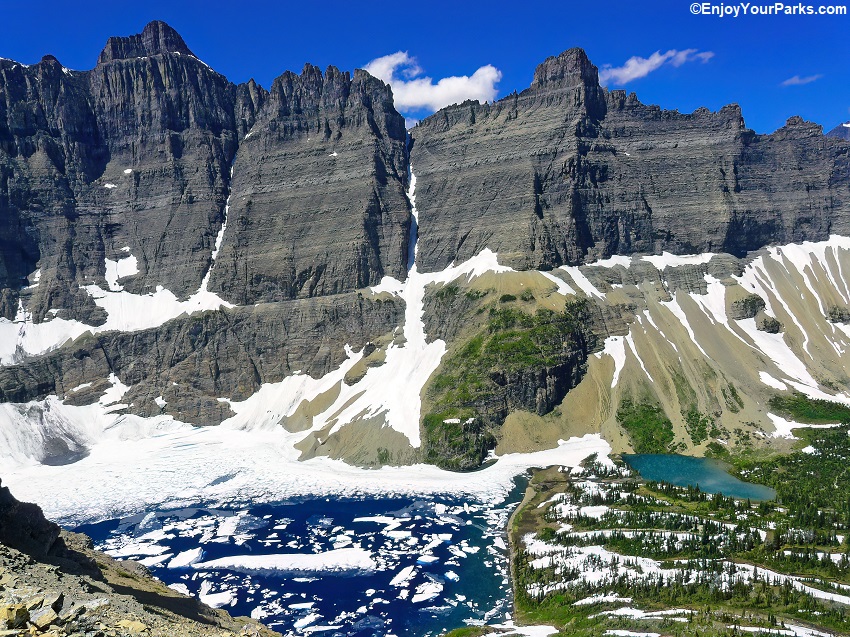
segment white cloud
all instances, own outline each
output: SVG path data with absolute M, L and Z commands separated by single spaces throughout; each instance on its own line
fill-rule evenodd
M 798 74 L 786 80 L 781 83 L 782 86 L 786 86 L 803 85 L 811 83 L 818 80 L 824 76 L 821 74 L 816 74 L 816 75 L 801 77 Z
M 422 109 L 435 111 L 445 106 L 471 99 L 481 102 L 494 100 L 497 94 L 496 84 L 501 80 L 502 73 L 492 65 L 481 66 L 472 76 L 453 76 L 440 79 L 435 83 L 433 79 L 427 76 L 421 77 L 423 70 L 407 52 L 399 52 L 378 58 L 365 65 L 364 70 L 392 86 L 395 105 L 400 111 Z
M 701 52 L 696 49 L 677 50 L 673 49 L 666 52 L 657 51 L 647 58 L 636 56 L 631 57 L 623 66 L 618 67 L 604 66 L 599 73 L 600 84 L 612 84 L 623 85 L 636 79 L 642 78 L 666 64 L 676 67 L 680 67 L 685 63 L 697 61 L 704 63 L 709 61 L 715 54 L 710 51 Z

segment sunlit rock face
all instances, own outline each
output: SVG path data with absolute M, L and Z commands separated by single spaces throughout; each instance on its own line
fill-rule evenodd
M 645 395 L 667 415 L 677 445 L 703 450 L 688 432 L 687 413 L 708 415 L 731 432 L 742 419 L 764 434 L 788 428 L 764 407 L 774 393 L 797 390 L 817 398 L 846 400 L 846 330 L 850 300 L 845 281 L 850 215 L 846 126 L 824 136 L 820 128 L 795 117 L 772 135 L 758 135 L 746 128 L 738 106 L 682 114 L 641 104 L 635 96 L 599 86 L 597 69 L 578 48 L 543 61 L 528 89 L 489 105 L 469 102 L 443 109 L 407 133 L 388 86 L 364 72 L 305 66 L 300 74 L 285 72 L 267 89 L 251 82 L 236 86 L 202 62 L 172 28 L 154 21 L 137 36 L 110 38 L 92 71 L 71 71 L 50 55 L 32 67 L 0 59 L 0 393 L 4 457 L 47 465 L 78 462 L 110 436 L 136 441 L 192 424 L 276 432 L 291 461 L 327 457 L 367 466 L 413 464 L 458 442 L 424 435 L 423 418 L 446 411 L 435 426 L 459 424 L 478 447 L 460 467 L 480 464 L 490 455 L 551 449 L 572 436 L 601 433 L 620 451 L 630 448 L 616 415 L 625 398 Z M 543 357 L 532 351 L 519 370 L 498 358 L 476 378 L 478 395 L 451 394 L 452 380 L 444 375 L 466 345 L 495 333 L 489 317 L 565 311 L 576 299 L 587 304 L 581 340 L 560 331 Z
M 575 265 L 618 254 L 727 252 L 740 256 L 771 243 L 826 239 L 830 233 L 846 233 L 850 227 L 850 180 L 846 144 L 824 136 L 821 127 L 794 116 L 774 134 L 758 135 L 746 128 L 739 106 L 733 104 L 713 113 L 704 108 L 687 115 L 642 104 L 633 93 L 600 88 L 596 69 L 581 49 L 572 49 L 539 65 L 530 88 L 490 104 L 466 103 L 449 107 L 420 122 L 412 131 L 411 160 L 418 177 L 418 203 L 421 213 L 420 270 L 439 270 L 489 247 L 511 266 L 525 269 Z
M 343 73 L 332 67 L 325 72 L 308 65 L 300 76 L 287 71 L 267 91 L 253 82 L 237 86 L 196 58 L 173 28 L 152 21 L 140 35 L 110 38 L 94 69 L 85 72 L 67 70 L 51 55 L 29 68 L 9 60 L 0 60 L 0 219 L 0 282 L 3 317 L 14 319 L 21 286 L 37 267 L 41 272 L 40 287 L 27 294 L 27 308 L 38 322 L 52 309 L 95 326 L 105 318 L 80 286 L 104 281 L 104 259 L 117 259 L 126 246 L 137 259 L 138 270 L 122 285 L 133 293 L 151 293 L 160 285 L 183 300 L 196 291 L 212 265 L 216 239 L 226 219 L 228 197 L 232 197 L 234 224 L 222 238 L 221 263 L 211 277 L 213 288 L 235 302 L 249 303 L 344 292 L 378 282 L 386 274 L 402 278 L 406 270 L 409 211 L 404 192 L 407 175 L 403 118 L 393 108 L 390 88 L 364 72 Z

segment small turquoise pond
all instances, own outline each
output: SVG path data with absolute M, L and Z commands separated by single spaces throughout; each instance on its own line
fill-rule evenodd
M 623 460 L 646 480 L 663 481 L 679 486 L 698 486 L 705 493 L 721 493 L 726 496 L 742 499 L 748 498 L 757 501 L 774 499 L 776 493 L 772 488 L 742 481 L 728 473 L 724 464 L 715 460 L 671 454 L 636 454 L 634 455 L 623 455 Z

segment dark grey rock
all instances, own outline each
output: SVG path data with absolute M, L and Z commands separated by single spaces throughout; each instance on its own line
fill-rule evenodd
M 827 136 L 840 139 L 850 140 L 850 122 L 838 125 L 827 133 Z
M 123 383 L 132 387 L 121 403 L 132 404 L 128 411 L 145 417 L 167 412 L 182 421 L 200 425 L 217 424 L 232 414 L 228 405 L 217 400 L 221 397 L 241 401 L 252 395 L 263 383 L 277 382 L 298 370 L 319 377 L 339 366 L 345 358 L 344 344 L 348 343 L 357 351 L 403 322 L 403 304 L 394 300 L 370 301 L 352 293 L 331 298 L 306 299 L 181 316 L 156 329 L 127 333 L 110 332 L 94 336 L 87 334 L 60 349 L 23 364 L 0 368 L 0 401 L 22 403 L 56 394 L 73 404 L 95 403 L 109 385 L 107 378 L 114 372 Z M 53 455 L 82 452 L 85 446 L 71 442 L 73 448 L 55 449 Z M 92 387 L 75 393 L 70 390 L 91 381 Z M 161 395 L 167 404 L 160 409 L 154 399 Z M 44 408 L 33 405 L 20 407 L 32 411 Z M 43 417 L 38 413 L 29 413 L 30 419 Z
M 833 323 L 845 323 L 850 322 L 850 308 L 839 306 L 832 306 L 828 309 L 826 318 Z
M 98 60 L 99 64 L 106 63 L 116 60 L 148 57 L 165 53 L 177 53 L 194 57 L 182 38 L 173 28 L 161 21 L 153 21 L 146 26 L 141 34 L 125 37 L 110 37 Z
M 44 557 L 53 549 L 59 539 L 61 529 L 55 524 L 46 520 L 40 507 L 30 503 L 22 503 L 16 500 L 7 487 L 3 487 L 0 482 L 0 543 L 35 557 Z
M 768 333 L 775 334 L 780 333 L 783 328 L 782 323 L 775 318 L 769 315 L 763 310 L 761 310 L 756 313 L 755 318 L 757 329 Z
M 766 304 L 763 298 L 756 294 L 750 294 L 741 299 L 733 301 L 730 305 L 729 318 L 736 320 L 740 320 L 754 318 L 765 309 Z
M 214 243 L 225 218 L 225 206 L 234 176 L 232 233 L 227 233 L 220 263 L 213 274 L 214 288 L 236 301 L 278 300 L 348 291 L 379 281 L 383 275 L 405 276 L 410 212 L 404 194 L 407 166 L 403 118 L 393 108 L 390 88 L 361 70 L 352 77 L 331 67 L 324 75 L 309 64 L 302 76 L 286 73 L 274 83 L 271 94 L 252 81 L 238 87 L 197 59 L 173 28 L 153 21 L 137 36 L 110 38 L 93 71 L 69 71 L 50 55 L 31 67 L 0 60 L 0 317 L 13 318 L 22 296 L 37 323 L 53 308 L 62 316 L 98 325 L 106 318 L 80 286 L 104 283 L 104 258 L 119 259 L 127 246 L 138 261 L 139 273 L 121 282 L 130 293 L 147 293 L 162 285 L 184 299 L 197 290 L 210 267 Z M 26 290 L 26 277 L 38 267 L 42 274 L 38 287 Z M 253 128 L 257 133 L 236 160 L 239 144 Z
M 103 281 L 104 258 L 117 259 L 124 245 L 138 258 L 140 273 L 125 284 L 131 292 L 151 291 L 161 284 L 183 298 L 199 287 L 220 225 L 228 187 L 229 167 L 237 147 L 234 122 L 235 86 L 192 56 L 175 33 L 160 23 L 151 23 L 140 36 L 111 39 L 94 70 L 86 72 L 70 72 L 51 56 L 31 67 L 5 64 L 0 69 L 0 220 L 0 289 L 4 288 L 2 308 L 7 319 L 13 314 L 22 280 L 38 266 L 42 274 L 40 285 L 29 293 L 28 308 L 39 322 L 51 308 L 62 310 L 65 316 L 96 324 L 104 319 L 80 286 Z
M 356 71 L 353 78 L 331 66 L 324 73 L 308 64 L 300 75 L 288 72 L 275 80 L 267 97 L 248 101 L 248 88 L 244 89 L 247 132 L 236 158 L 227 232 L 209 287 L 231 301 L 242 304 L 332 294 L 376 284 L 384 275 L 405 278 L 411 212 L 404 192 L 407 178 L 406 135 L 403 118 L 393 108 L 391 91 L 386 85 L 362 71 Z M 251 111 L 255 102 L 262 102 L 262 110 Z
M 573 49 L 540 65 L 530 88 L 491 104 L 466 103 L 449 107 L 422 121 L 412 131 L 411 163 L 417 178 L 417 206 L 420 213 L 419 267 L 429 272 L 468 258 L 487 247 L 499 253 L 501 262 L 523 269 L 583 263 L 615 254 L 727 252 L 739 256 L 768 244 L 821 239 L 850 230 L 850 148 L 845 141 L 824 136 L 820 127 L 795 117 L 772 135 L 759 135 L 746 128 L 737 104 L 713 113 L 704 108 L 687 115 L 641 104 L 635 95 L 599 88 L 596 69 L 581 50 Z

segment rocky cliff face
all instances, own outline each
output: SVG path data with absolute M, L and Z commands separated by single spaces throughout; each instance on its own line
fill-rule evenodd
M 237 87 L 196 58 L 177 33 L 162 22 L 152 22 L 137 36 L 110 38 L 93 71 L 69 71 L 50 55 L 31 68 L 3 59 L 0 70 L 0 315 L 13 319 L 26 278 L 39 269 L 39 286 L 27 293 L 27 308 L 38 322 L 54 309 L 63 316 L 97 324 L 105 318 L 80 286 L 105 283 L 105 259 L 116 260 L 129 253 L 136 259 L 137 272 L 121 283 L 128 292 L 149 293 L 161 285 L 183 299 L 197 291 L 210 267 L 234 178 L 237 188 L 233 193 L 233 231 L 225 237 L 222 268 L 215 278 L 217 289 L 236 301 L 276 300 L 348 291 L 380 280 L 384 274 L 404 275 L 409 211 L 403 193 L 406 180 L 405 133 L 401 116 L 393 109 L 389 88 L 362 72 L 353 79 L 331 67 L 325 75 L 309 66 L 301 77 L 287 72 L 274 83 L 270 94 L 253 82 Z M 257 134 L 234 165 L 237 150 L 259 118 Z
M 328 299 L 313 299 L 281 304 L 267 304 L 196 314 L 176 319 L 158 328 L 132 332 L 110 332 L 96 336 L 84 336 L 62 348 L 24 364 L 0 368 L 0 402 L 26 403 L 53 395 L 61 396 L 70 405 L 94 404 L 111 385 L 110 374 L 114 375 L 131 388 L 123 399 L 124 411 L 145 417 L 166 414 L 197 425 L 216 425 L 233 413 L 220 397 L 243 401 L 265 384 L 278 382 L 298 371 L 319 378 L 339 366 L 346 356 L 342 343 L 359 351 L 402 320 L 402 305 L 391 301 L 374 303 L 350 294 Z M 41 460 L 65 454 L 70 450 L 61 445 Z
M 30 503 L 23 503 L 14 498 L 9 490 L 0 483 L 0 544 L 10 547 L 38 558 L 43 558 L 56 549 L 60 534 L 60 528 L 55 524 L 45 519 L 41 510 L 37 505 Z
M 108 161 L 95 186 L 108 213 L 102 230 L 105 256 L 116 260 L 125 246 L 137 259 L 139 273 L 123 284 L 128 291 L 147 294 L 161 284 L 182 299 L 194 292 L 211 264 L 210 259 L 216 236 L 224 220 L 223 208 L 229 191 L 230 166 L 237 149 L 235 118 L 236 87 L 193 56 L 178 34 L 162 23 L 151 23 L 140 36 L 110 39 L 89 77 L 90 97 L 99 131 L 106 143 Z
M 136 36 L 110 38 L 92 71 L 69 71 L 50 55 L 31 67 L 0 59 L 0 427 L 19 426 L 27 440 L 14 453 L 45 463 L 78 461 L 101 433 L 119 422 L 217 424 L 234 415 L 242 427 L 261 416 L 264 425 L 285 427 L 301 457 L 325 453 L 369 464 L 422 459 L 453 467 L 473 467 L 494 444 L 507 451 L 544 446 L 566 435 L 549 415 L 564 405 L 606 427 L 617 425 L 611 413 L 584 414 L 577 394 L 607 405 L 611 396 L 587 388 L 606 386 L 609 357 L 622 367 L 624 341 L 647 299 L 667 309 L 681 295 L 706 296 L 715 277 L 730 285 L 748 264 L 728 255 L 713 258 L 727 269 L 707 270 L 699 258 L 668 268 L 621 255 L 717 252 L 743 257 L 766 245 L 850 234 L 850 152 L 843 126 L 825 137 L 820 127 L 795 117 L 770 136 L 749 131 L 737 106 L 685 115 L 642 104 L 633 94 L 601 88 L 596 68 L 578 48 L 542 62 L 529 89 L 489 105 L 470 102 L 442 109 L 407 134 L 388 86 L 364 72 L 305 66 L 300 74 L 285 72 L 267 90 L 252 81 L 236 86 L 198 59 L 175 30 L 155 21 Z M 732 321 L 754 321 L 755 341 L 768 326 L 777 336 L 794 330 L 765 297 L 758 308 L 738 288 Z M 561 323 L 576 297 L 594 302 L 586 333 Z M 408 276 L 411 233 L 411 173 L 419 218 L 416 276 Z M 510 417 L 519 412 L 548 432 L 526 445 Z M 674 421 L 694 406 L 714 409 L 713 398 L 668 408 Z M 839 294 L 826 309 L 842 318 L 847 300 Z M 481 347 L 470 364 L 461 353 L 477 338 Z M 605 267 L 571 267 L 619 254 Z M 564 266 L 573 283 L 547 271 Z M 462 416 L 475 426 L 446 427 Z M 258 412 L 250 406 L 278 391 Z M 817 378 L 839 378 L 833 366 Z M 422 414 L 432 419 L 416 431 Z
M 701 108 L 688 116 L 641 104 L 633 94 L 599 88 L 596 68 L 578 48 L 541 63 L 530 88 L 491 104 L 466 103 L 444 109 L 421 122 L 413 131 L 412 162 L 417 178 L 417 204 L 421 213 L 419 255 L 422 269 L 437 270 L 489 247 L 514 268 L 531 269 L 586 262 L 616 254 L 727 252 L 739 255 L 771 243 L 826 238 L 831 232 L 846 233 L 850 222 L 850 180 L 846 144 L 824 137 L 821 128 L 794 118 L 772 135 L 757 135 L 745 127 L 739 108 L 731 105 L 715 113 Z
M 3 141 L 0 156 L 0 212 L 10 233 L 0 257 L 5 266 L 3 315 L 12 319 L 21 282 L 38 268 L 40 285 L 29 294 L 27 308 L 38 322 L 52 309 L 67 317 L 96 324 L 104 318 L 80 286 L 103 283 L 105 258 L 117 259 L 126 247 L 137 258 L 138 274 L 124 284 L 129 291 L 148 292 L 161 285 L 183 298 L 196 289 L 210 264 L 210 253 L 223 217 L 230 166 L 236 147 L 234 116 L 235 87 L 193 56 L 178 34 L 163 23 L 154 22 L 139 36 L 110 39 L 93 71 L 69 71 L 50 55 L 31 68 L 6 61 L 0 69 L 0 137 Z
M 241 143 L 234 167 L 234 178 L 228 215 L 229 223 L 210 287 L 232 302 L 242 304 L 333 294 L 377 284 L 384 275 L 405 278 L 410 214 L 404 191 L 407 178 L 406 135 L 403 118 L 393 109 L 391 89 L 359 69 L 353 77 L 330 66 L 325 73 L 308 64 L 300 76 L 289 72 L 276 79 Z
M 840 139 L 850 140 L 850 122 L 841 124 L 830 131 L 827 136 Z

